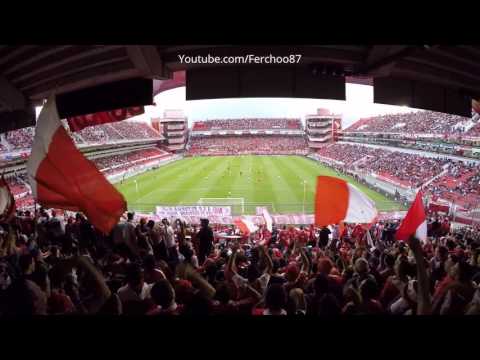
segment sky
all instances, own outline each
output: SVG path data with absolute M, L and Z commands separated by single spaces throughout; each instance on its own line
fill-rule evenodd
M 149 122 L 151 117 L 163 117 L 164 110 L 183 110 L 188 119 L 189 125 L 198 120 L 225 118 L 260 117 L 291 117 L 304 119 L 304 115 L 315 114 L 318 108 L 328 108 L 334 113 L 342 115 L 344 129 L 361 118 L 374 115 L 415 111 L 416 109 L 400 106 L 373 104 L 373 86 L 346 83 L 346 101 L 290 98 L 245 98 L 201 100 L 185 101 L 185 86 L 163 92 L 155 97 L 156 106 L 147 106 L 144 114 L 131 120 Z
M 240 98 L 220 99 L 198 100 L 186 101 L 186 95 L 185 86 L 163 92 L 154 98 L 155 106 L 146 106 L 144 114 L 128 120 L 150 123 L 151 117 L 162 118 L 165 110 L 182 110 L 187 118 L 190 127 L 194 121 L 200 120 L 226 118 L 271 117 L 282 117 L 301 118 L 303 123 L 305 115 L 316 114 L 318 108 L 326 108 L 336 114 L 342 115 L 342 127 L 346 128 L 361 118 L 369 116 L 391 113 L 402 113 L 419 110 L 403 106 L 397 106 L 378 104 L 373 104 L 373 86 L 346 83 L 346 101 L 314 99 L 286 98 Z M 36 111 L 37 117 L 42 107 L 37 107 Z

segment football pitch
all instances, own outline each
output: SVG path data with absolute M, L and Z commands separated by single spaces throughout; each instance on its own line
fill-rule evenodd
M 202 201 L 206 204 L 231 205 L 234 213 L 254 214 L 257 206 L 266 206 L 274 213 L 313 213 L 314 208 L 313 202 L 317 176 L 322 175 L 334 176 L 345 179 L 359 188 L 375 202 L 378 210 L 384 211 L 401 209 L 401 205 L 390 200 L 384 196 L 356 182 L 353 178 L 341 175 L 324 165 L 302 156 L 223 156 L 186 158 L 128 179 L 115 185 L 127 200 L 129 210 L 140 212 L 153 212 L 156 205 L 195 205 Z

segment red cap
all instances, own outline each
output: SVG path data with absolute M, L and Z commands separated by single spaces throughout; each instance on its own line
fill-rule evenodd
M 291 281 L 296 279 L 298 277 L 299 271 L 298 267 L 297 267 L 296 263 L 291 263 L 287 266 L 285 274 L 286 272 L 286 275 L 287 279 Z
M 280 258 L 282 257 L 282 255 L 281 251 L 277 248 L 273 248 L 272 253 L 273 251 L 273 257 Z

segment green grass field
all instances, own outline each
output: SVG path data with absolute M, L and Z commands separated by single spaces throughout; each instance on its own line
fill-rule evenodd
M 268 206 L 273 213 L 295 213 L 302 212 L 305 204 L 305 213 L 313 213 L 313 201 L 317 175 L 335 176 L 345 179 L 354 184 L 376 202 L 378 210 L 384 211 L 401 209 L 400 205 L 356 182 L 353 178 L 340 175 L 333 170 L 307 158 L 299 156 L 219 156 L 217 157 L 204 157 L 186 158 L 159 168 L 128 179 L 115 185 L 126 198 L 130 210 L 150 212 L 158 205 L 190 205 L 197 204 L 200 198 L 244 198 L 244 210 L 246 214 L 254 214 L 256 206 Z M 235 205 L 232 210 L 238 214 L 241 210 L 241 206 Z M 304 180 L 306 181 L 304 202 Z

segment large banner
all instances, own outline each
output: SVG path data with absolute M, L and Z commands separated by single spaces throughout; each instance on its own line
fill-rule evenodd
M 173 221 L 178 217 L 190 224 L 199 224 L 202 218 L 208 218 L 211 224 L 222 224 L 226 225 L 233 224 L 235 219 L 244 218 L 252 222 L 257 226 L 266 224 L 263 216 L 256 215 L 234 216 L 225 214 L 209 215 L 204 210 L 208 208 L 217 208 L 212 212 L 220 212 L 218 211 L 230 212 L 230 208 L 222 207 L 204 206 L 188 206 L 162 207 L 158 206 L 156 215 L 138 214 L 135 215 L 139 218 L 143 217 L 159 221 L 163 218 L 167 218 Z M 296 214 L 279 214 L 275 215 L 271 215 L 274 224 L 278 226 L 288 225 L 292 224 L 297 225 L 308 225 L 314 223 L 314 215 Z M 378 216 L 378 220 L 400 220 L 406 215 L 406 211 L 392 211 L 390 212 L 379 212 Z M 199 213 L 200 209 L 204 209 Z M 260 207 L 256 209 L 259 211 Z M 219 210 L 219 208 L 226 210 Z M 198 214 L 192 214 L 196 212 Z
M 201 218 L 219 217 L 219 218 L 231 216 L 231 206 L 205 206 L 199 205 L 197 206 L 156 206 L 156 215 L 160 217 L 170 218 L 175 217 L 181 218 L 192 217 L 203 217 Z
M 68 124 L 71 131 L 74 132 L 82 130 L 84 128 L 91 126 L 108 123 L 121 121 L 144 113 L 144 109 L 143 105 L 138 107 L 133 107 L 127 108 L 84 115 L 72 117 L 67 119 Z

